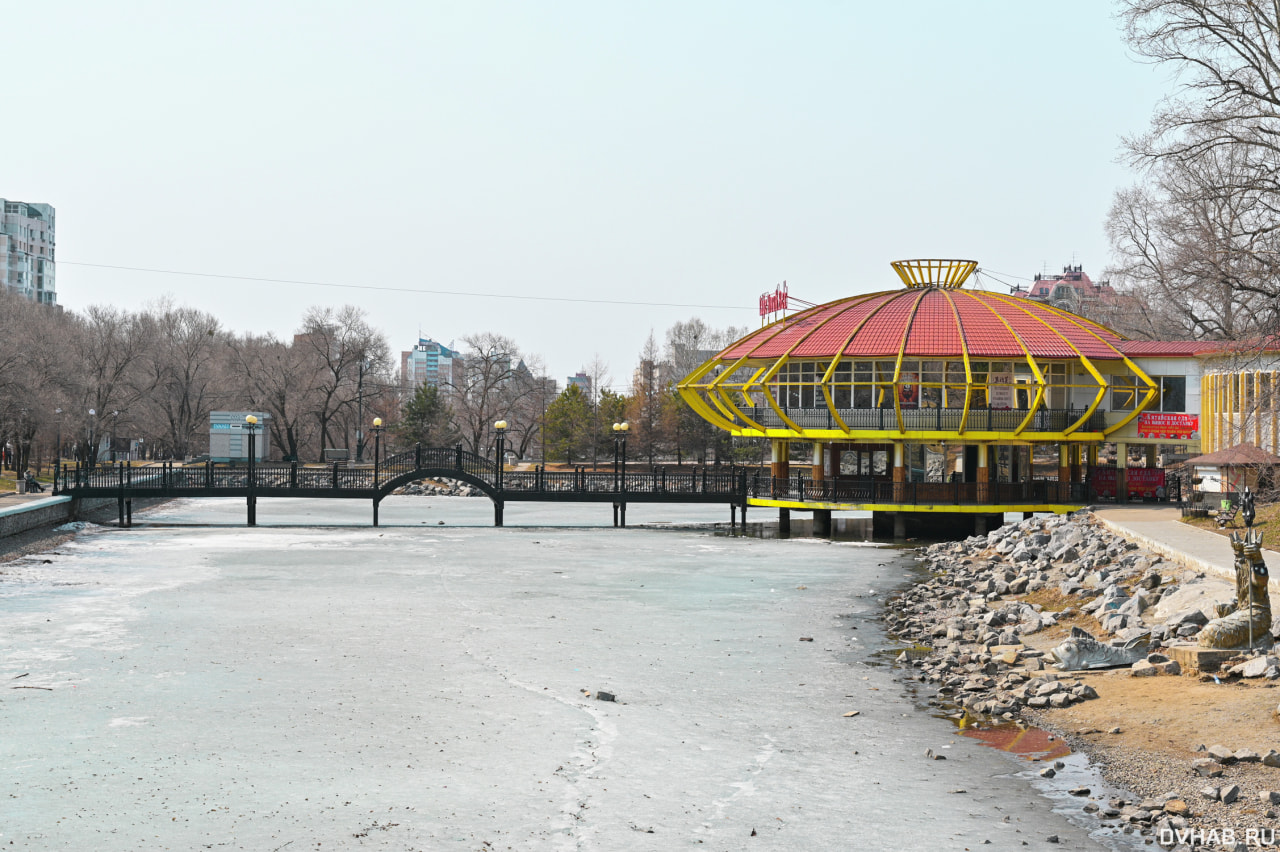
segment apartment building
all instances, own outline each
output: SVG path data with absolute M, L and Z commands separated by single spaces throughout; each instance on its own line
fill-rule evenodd
M 13 201 L 0 198 L 3 212 L 0 216 L 0 282 L 6 291 L 19 294 L 43 304 L 56 304 L 55 269 L 55 210 L 51 205 Z

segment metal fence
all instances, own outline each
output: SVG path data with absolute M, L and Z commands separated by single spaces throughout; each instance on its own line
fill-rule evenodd
M 1022 410 L 979 408 L 970 409 L 966 420 L 962 409 L 940 408 L 902 409 L 903 429 L 910 432 L 929 431 L 959 432 L 962 427 L 970 431 L 1015 432 L 1031 412 Z M 851 431 L 880 431 L 895 430 L 899 427 L 895 410 L 890 407 L 869 409 L 836 409 L 836 413 Z M 1055 433 L 1064 431 L 1083 417 L 1086 409 L 1041 409 L 1034 412 L 1024 431 Z M 802 429 L 828 429 L 837 430 L 841 427 L 826 407 L 807 409 L 781 409 L 788 418 Z M 784 421 L 772 407 L 756 407 L 742 412 L 766 428 L 788 428 Z M 1087 432 L 1099 432 L 1105 428 L 1105 413 L 1096 409 L 1081 429 Z

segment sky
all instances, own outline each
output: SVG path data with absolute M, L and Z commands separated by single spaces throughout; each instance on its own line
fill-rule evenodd
M 608 365 L 613 386 L 626 386 L 647 337 L 696 316 L 714 327 L 759 326 L 758 297 L 786 280 L 790 294 L 813 303 L 901 286 L 888 263 L 900 258 L 972 258 L 996 280 L 1014 282 L 1076 262 L 1098 278 L 1110 259 L 1103 223 L 1114 192 L 1136 178 L 1119 160 L 1121 136 L 1141 131 L 1174 80 L 1126 51 L 1112 2 L 760 2 L 390 2 L 121 2 L 0 0 L 5 113 L 0 141 L 0 197 L 56 206 L 58 302 L 72 310 L 105 303 L 136 311 L 165 297 L 215 314 L 231 331 L 291 335 L 309 306 L 358 304 L 399 353 L 423 335 L 448 344 L 482 331 L 504 334 L 559 381 L 598 358 Z

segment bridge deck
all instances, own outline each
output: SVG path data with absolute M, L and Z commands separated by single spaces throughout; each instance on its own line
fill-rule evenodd
M 77 497 L 115 497 L 120 501 L 122 523 L 127 500 L 152 498 L 246 498 L 250 525 L 254 524 L 257 497 L 292 497 L 372 500 L 376 526 L 379 502 L 403 484 L 426 478 L 451 478 L 471 484 L 485 493 L 495 504 L 495 523 L 500 526 L 505 502 L 607 502 L 621 507 L 624 526 L 626 503 L 722 503 L 745 511 L 748 505 L 820 510 L 934 511 L 1021 511 L 1031 507 L 1054 512 L 1087 502 L 1087 486 L 1044 480 L 1015 483 L 894 483 L 876 479 L 815 482 L 801 478 L 771 479 L 758 471 L 732 467 L 704 467 L 691 470 L 615 471 L 505 471 L 489 460 L 459 448 L 417 448 L 371 464 L 227 463 L 180 464 L 171 462 L 138 467 L 120 464 L 93 467 L 63 466 L 55 472 L 54 493 Z

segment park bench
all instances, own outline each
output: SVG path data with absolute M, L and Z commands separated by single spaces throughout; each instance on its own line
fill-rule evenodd
M 1225 528 L 1233 522 L 1239 510 L 1238 504 L 1229 504 L 1219 511 L 1216 518 L 1219 528 Z

